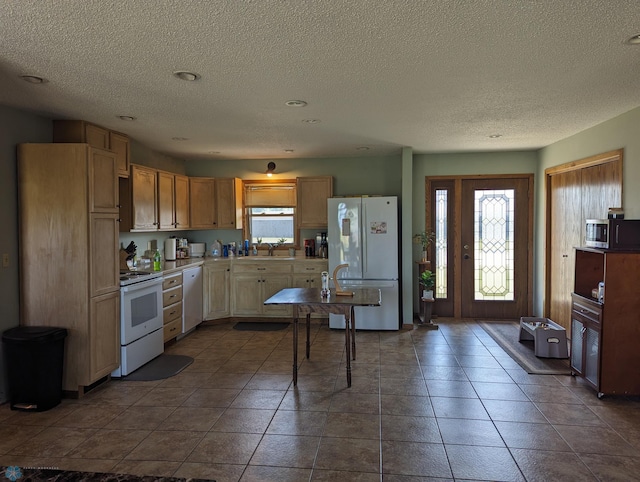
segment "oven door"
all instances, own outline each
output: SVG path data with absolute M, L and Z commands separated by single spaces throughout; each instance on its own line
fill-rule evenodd
M 163 324 L 162 301 L 162 287 L 163 277 L 158 277 L 150 280 L 121 287 L 121 345 L 127 345 L 140 338 L 158 329 L 162 328 Z

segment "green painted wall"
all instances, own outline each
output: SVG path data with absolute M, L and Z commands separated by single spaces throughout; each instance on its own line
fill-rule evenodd
M 270 179 L 291 179 L 304 176 L 325 176 L 329 175 L 334 177 L 334 195 L 340 196 L 364 194 L 401 196 L 402 190 L 402 164 L 400 151 L 397 157 L 338 158 L 324 159 L 275 159 L 276 169 L 274 176 Z M 269 160 L 220 160 L 208 161 L 194 160 L 187 162 L 187 174 L 191 176 L 232 177 L 237 177 L 248 180 L 261 179 L 267 179 L 265 173 Z
M 546 147 L 539 152 L 539 173 L 541 181 L 537 183 L 536 192 L 537 207 L 534 232 L 535 238 L 535 251 L 539 260 L 534 266 L 536 285 L 542 285 L 544 281 L 544 266 L 546 221 L 545 217 L 546 203 L 546 195 L 544 183 L 544 172 L 547 168 L 582 159 L 613 150 L 623 148 L 623 205 L 626 219 L 640 219 L 640 153 L 640 108 L 636 108 L 596 126 Z M 534 308 L 537 313 L 543 313 L 544 299 L 543 290 L 534 297 Z
M 0 207 L 0 224 L 3 228 L 3 233 L 0 237 L 0 253 L 7 253 L 9 257 L 9 266 L 0 268 L 0 333 L 8 329 L 18 326 L 19 322 L 19 307 L 18 210 L 16 145 L 22 143 L 34 143 L 51 142 L 52 136 L 52 124 L 51 120 L 27 112 L 0 106 Z M 0 403 L 6 401 L 6 396 L 4 358 L 2 351 L 2 345 L 0 342 Z

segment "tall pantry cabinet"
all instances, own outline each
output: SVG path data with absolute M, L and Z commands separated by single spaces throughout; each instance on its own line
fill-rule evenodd
M 63 390 L 83 394 L 84 388 L 110 373 L 119 366 L 119 321 L 120 313 L 118 239 L 118 176 L 115 152 L 90 147 L 86 144 L 22 144 L 18 146 L 18 171 L 20 239 L 21 325 L 65 327 L 67 331 L 63 372 Z

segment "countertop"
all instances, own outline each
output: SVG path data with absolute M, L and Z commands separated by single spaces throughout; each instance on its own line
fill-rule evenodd
M 302 256 L 291 257 L 287 256 L 260 256 L 225 257 L 221 257 L 205 256 L 207 257 L 181 259 L 173 261 L 164 261 L 162 272 L 165 275 L 191 267 L 199 266 L 211 262 L 226 262 L 239 263 L 262 262 L 327 262 L 327 258 L 313 258 Z

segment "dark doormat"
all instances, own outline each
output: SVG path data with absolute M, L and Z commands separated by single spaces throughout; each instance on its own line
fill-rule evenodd
M 36 468 L 13 466 L 0 466 L 0 475 L 3 475 L 7 480 L 61 482 L 104 481 L 135 482 L 187 482 L 215 482 L 215 480 L 209 479 L 204 479 L 172 477 L 142 476 L 110 473 L 70 471 L 52 469 Z
M 192 357 L 181 355 L 174 355 L 162 354 L 157 357 L 130 374 L 122 378 L 122 380 L 129 381 L 150 381 L 168 378 L 179 373 L 194 361 Z
M 243 331 L 274 331 L 283 330 L 290 326 L 290 323 L 286 322 L 238 322 L 232 327 L 236 330 Z
M 546 358 L 535 357 L 533 341 L 518 341 L 520 327 L 519 322 L 506 322 L 498 321 L 486 322 L 478 321 L 478 323 L 491 337 L 495 342 L 509 354 L 511 358 L 530 374 L 570 375 L 571 372 L 568 359 Z

